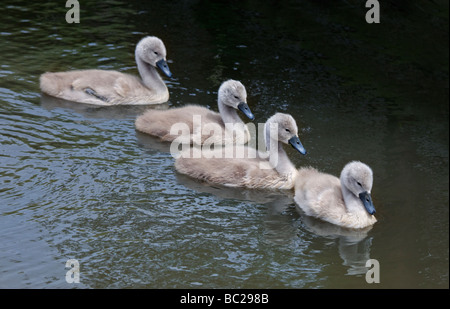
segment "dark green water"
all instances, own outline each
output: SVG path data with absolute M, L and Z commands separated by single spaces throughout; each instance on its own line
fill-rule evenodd
M 175 1 L 81 1 L 80 24 L 66 24 L 64 0 L 51 2 L 5 0 L 1 5 L 0 63 L 0 288 L 449 288 L 449 283 L 448 46 L 448 1 L 381 1 L 381 24 L 366 24 L 364 1 Z M 300 126 L 300 137 L 309 154 L 301 157 L 286 149 L 296 166 L 310 165 L 337 176 L 347 161 L 360 160 L 370 165 L 374 172 L 373 197 L 379 222 L 365 235 L 337 231 L 297 212 L 291 193 L 229 189 L 205 185 L 177 174 L 167 146 L 135 131 L 134 120 L 146 107 L 94 108 L 41 96 L 38 79 L 43 72 L 93 68 L 110 69 L 135 74 L 134 46 L 144 35 L 156 35 L 165 41 L 173 79 L 167 81 L 171 100 L 157 108 L 177 107 L 193 102 L 216 110 L 217 90 L 222 81 L 231 78 L 240 80 L 247 88 L 249 104 L 259 123 L 278 111 L 292 114 Z M 370 258 L 380 261 L 380 283 L 367 284 L 365 262 Z M 80 283 L 66 283 L 66 260 L 77 259 L 80 264 Z

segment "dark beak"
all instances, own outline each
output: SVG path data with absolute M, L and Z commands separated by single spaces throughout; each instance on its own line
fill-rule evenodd
M 359 194 L 359 197 L 363 203 L 368 213 L 371 215 L 375 214 L 376 211 L 375 210 L 372 200 L 371 195 L 366 191 Z
M 292 148 L 294 148 L 301 153 L 301 154 L 306 155 L 306 152 L 307 153 L 305 149 L 300 141 L 298 136 L 294 136 L 288 140 L 288 143 L 294 147 Z
M 172 77 L 172 73 L 171 73 L 167 63 L 164 59 L 162 59 L 157 62 L 156 61 L 156 65 L 167 77 L 171 78 Z
M 238 106 L 238 109 L 242 111 L 250 120 L 253 120 L 254 118 L 254 116 L 248 106 L 245 102 L 240 102 Z

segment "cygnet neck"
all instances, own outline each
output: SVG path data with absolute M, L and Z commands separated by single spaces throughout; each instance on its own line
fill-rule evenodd
M 276 157 L 277 156 L 278 163 L 275 167 L 279 174 L 284 175 L 289 175 L 294 173 L 297 171 L 295 167 L 292 163 L 287 154 L 283 148 L 283 143 L 278 141 L 278 145 L 277 149 L 271 150 L 273 149 L 270 150 L 269 155 L 271 159 L 274 158 L 275 151 L 277 151 Z
M 155 67 L 143 61 L 136 51 L 135 56 L 137 67 L 139 72 L 142 79 L 143 84 L 148 88 L 153 90 L 157 93 L 159 93 L 167 91 L 167 88 L 163 80 L 162 80 Z
M 218 105 L 219 113 L 225 125 L 226 124 L 228 123 L 233 124 L 240 123 L 244 123 L 239 116 L 236 109 L 232 107 L 225 104 L 224 104 L 223 100 L 219 97 L 218 101 Z
M 287 154 L 283 148 L 283 144 L 282 142 L 272 138 L 270 134 L 270 125 L 265 125 L 265 137 L 266 147 L 268 151 L 269 155 L 269 161 L 272 166 L 276 169 L 279 174 L 284 175 L 294 175 L 297 171 L 295 167 L 290 160 Z

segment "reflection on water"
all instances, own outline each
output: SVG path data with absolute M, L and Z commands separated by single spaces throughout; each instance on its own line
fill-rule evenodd
M 156 151 L 170 153 L 170 148 L 171 144 L 167 142 L 163 142 L 158 138 L 141 132 L 136 130 L 136 136 L 138 143 L 139 146 L 149 150 L 152 154 Z
M 155 105 L 130 105 L 122 106 L 120 105 L 107 107 L 88 104 L 82 104 L 46 95 L 42 93 L 40 102 L 41 106 L 50 111 L 54 109 L 61 108 L 73 110 L 82 115 L 89 118 L 118 119 L 134 119 L 143 112 L 148 109 L 165 109 L 169 108 L 169 102 Z
M 448 5 L 448 1 L 384 3 L 380 25 L 365 24 L 365 8 L 347 1 L 225 2 L 198 0 L 180 2 L 104 1 L 83 1 L 79 24 L 66 24 L 64 4 L 8 0 L 0 8 L 2 15 L 0 77 L 0 232 L 0 287 L 31 288 L 343 288 L 448 288 L 448 43 Z M 292 192 L 230 189 L 202 183 L 176 173 L 168 144 L 134 130 L 134 118 L 148 108 L 170 108 L 194 103 L 216 110 L 217 87 L 228 78 L 240 80 L 247 88 L 249 105 L 258 122 L 264 122 L 275 112 L 291 113 L 296 120 L 308 155 L 300 157 L 286 149 L 296 167 L 311 165 L 336 176 L 347 162 L 357 159 L 370 165 L 375 173 L 372 194 L 379 221 L 368 231 L 347 231 L 303 215 L 296 210 Z M 39 77 L 43 72 L 93 68 L 117 70 L 137 76 L 133 53 L 136 44 L 144 35 L 157 35 L 164 40 L 174 78 L 166 81 L 170 94 L 170 102 L 156 106 L 96 107 L 58 100 L 39 93 Z M 74 286 L 65 282 L 65 261 L 74 258 L 80 260 L 81 284 Z M 370 258 L 380 261 L 381 283 L 369 285 L 364 280 L 365 262 Z
M 343 228 L 305 215 L 301 209 L 297 207 L 297 211 L 301 214 L 302 220 L 307 228 L 307 229 L 316 234 L 329 239 L 337 239 L 338 250 L 339 254 L 343 261 L 343 265 L 348 266 L 347 273 L 349 275 L 365 275 L 368 270 L 366 263 L 370 258 L 370 251 L 373 237 L 368 237 L 368 233 L 373 227 L 357 230 Z
M 284 208 L 283 206 L 287 203 L 292 204 L 293 192 L 280 190 L 262 190 L 254 189 L 254 190 L 238 188 L 227 187 L 214 184 L 210 184 L 198 181 L 182 174 L 177 174 L 177 179 L 179 183 L 198 192 L 213 194 L 221 198 L 227 198 L 235 200 L 241 200 L 248 201 L 260 204 L 265 204 L 272 205 L 270 208 L 276 207 L 277 204 L 281 213 Z

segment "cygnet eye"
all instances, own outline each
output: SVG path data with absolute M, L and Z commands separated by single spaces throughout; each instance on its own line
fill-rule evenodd
M 290 131 L 287 127 L 286 130 L 285 128 L 286 132 L 290 133 Z
M 361 187 L 362 187 L 362 184 L 359 182 L 356 183 Z
M 234 98 L 239 100 L 239 97 L 235 95 L 234 94 Z
M 156 51 L 153 52 L 155 53 L 153 54 L 158 55 L 158 52 Z

